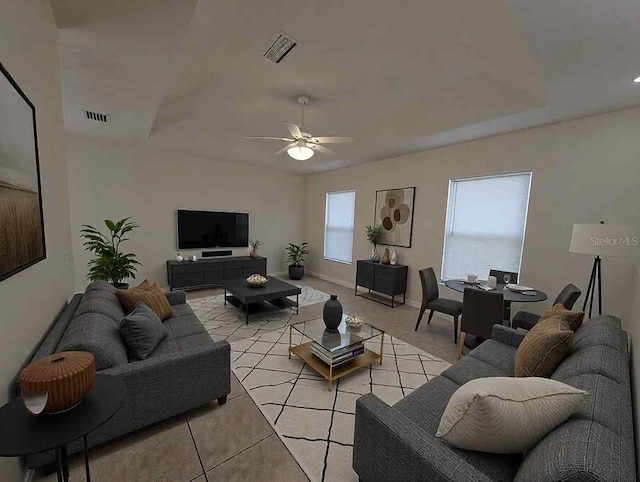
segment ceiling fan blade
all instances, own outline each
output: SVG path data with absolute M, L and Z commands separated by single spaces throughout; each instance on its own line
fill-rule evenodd
M 276 152 L 275 153 L 274 155 L 279 155 L 285 152 L 290 148 L 295 146 L 298 144 L 297 141 L 294 141 L 283 148 Z
M 322 136 L 324 137 L 314 137 L 312 138 L 313 140 L 323 144 L 340 143 L 346 143 L 351 142 L 355 139 L 352 137 L 326 136 Z
M 249 139 L 270 140 L 275 140 L 292 142 L 295 140 L 293 139 L 281 137 L 273 137 L 253 136 L 244 136 L 245 139 Z
M 289 122 L 285 122 L 285 124 L 287 128 L 293 137 L 296 139 L 302 138 L 302 133 L 299 127 L 295 124 Z
M 318 144 L 309 144 L 309 147 L 317 151 L 329 156 L 333 156 L 334 152 L 329 149 Z

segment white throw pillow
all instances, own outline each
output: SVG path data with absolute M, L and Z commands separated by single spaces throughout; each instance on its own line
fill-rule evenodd
M 533 377 L 522 378 L 506 377 L 474 379 L 459 388 L 450 399 L 440 422 L 436 436 L 457 447 L 469 450 L 500 454 L 522 453 L 530 449 L 547 434 L 579 410 L 587 399 L 588 393 L 552 379 Z

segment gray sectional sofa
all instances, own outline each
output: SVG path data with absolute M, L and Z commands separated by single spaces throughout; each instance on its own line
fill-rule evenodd
M 353 466 L 362 481 L 370 482 L 379 481 L 524 481 L 547 482 L 610 481 L 623 482 L 636 480 L 636 467 L 627 334 L 621 328 L 620 320 L 610 316 L 600 316 L 589 320 L 575 333 L 573 353 L 555 371 L 552 378 L 587 391 L 591 394 L 588 402 L 581 411 L 546 436 L 531 450 L 523 455 L 497 455 L 458 449 L 441 442 L 435 435 L 442 414 L 452 394 L 464 383 L 480 377 L 514 376 L 514 353 L 527 332 L 496 325 L 493 329 L 493 337 L 448 369 L 391 407 L 371 393 L 357 400 L 356 412 Z
M 88 286 L 85 293 L 76 295 L 59 316 L 33 356 L 31 362 L 58 351 L 79 350 L 92 352 L 96 359 L 97 373 L 120 377 L 128 388 L 127 396 L 122 406 L 112 419 L 88 436 L 89 445 L 94 446 L 214 400 L 224 403 L 230 391 L 230 348 L 228 342 L 214 342 L 186 302 L 184 291 L 166 294 L 175 316 L 164 321 L 169 333 L 146 360 L 130 360 L 119 332 L 119 322 L 125 315 L 112 285 L 104 282 L 94 282 Z M 53 451 L 27 457 L 27 465 L 33 469 L 55 461 Z M 82 450 L 81 440 L 68 445 L 69 454 Z

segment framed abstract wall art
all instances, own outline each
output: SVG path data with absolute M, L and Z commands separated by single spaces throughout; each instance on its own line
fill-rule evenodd
M 0 65 L 0 281 L 9 277 L 44 259 L 46 254 L 36 125 L 35 108 L 1 63 Z
M 385 245 L 411 248 L 415 193 L 415 187 L 409 187 L 407 188 L 401 188 L 376 191 L 375 214 L 375 224 L 383 226 L 383 234 L 381 244 Z

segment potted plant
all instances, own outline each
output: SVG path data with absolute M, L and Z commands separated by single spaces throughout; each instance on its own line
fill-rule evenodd
M 80 235 L 85 239 L 84 244 L 87 250 L 96 256 L 88 262 L 89 270 L 87 277 L 90 281 L 102 280 L 109 282 L 119 289 L 128 289 L 128 284 L 122 282 L 128 278 L 135 278 L 136 266 L 141 264 L 136 260 L 136 255 L 132 253 L 123 254 L 120 250 L 120 243 L 129 240 L 125 236 L 139 226 L 135 224 L 128 217 L 116 222 L 105 219 L 104 223 L 109 232 L 106 236 L 96 228 L 89 225 L 84 225 Z
M 261 241 L 256 239 L 255 241 L 250 241 L 250 248 L 251 246 L 250 257 L 255 259 L 258 255 L 257 251 L 259 247 L 260 246 L 264 244 Z
M 301 280 L 305 272 L 304 267 L 304 263 L 309 253 L 307 241 L 298 245 L 291 243 L 287 246 L 287 261 L 289 264 L 289 278 L 293 280 Z
M 377 262 L 381 259 L 377 250 L 377 246 L 380 242 L 382 238 L 383 232 L 383 225 L 370 225 L 366 227 L 366 237 L 369 243 L 373 245 L 373 248 L 370 253 L 370 258 L 373 262 Z

